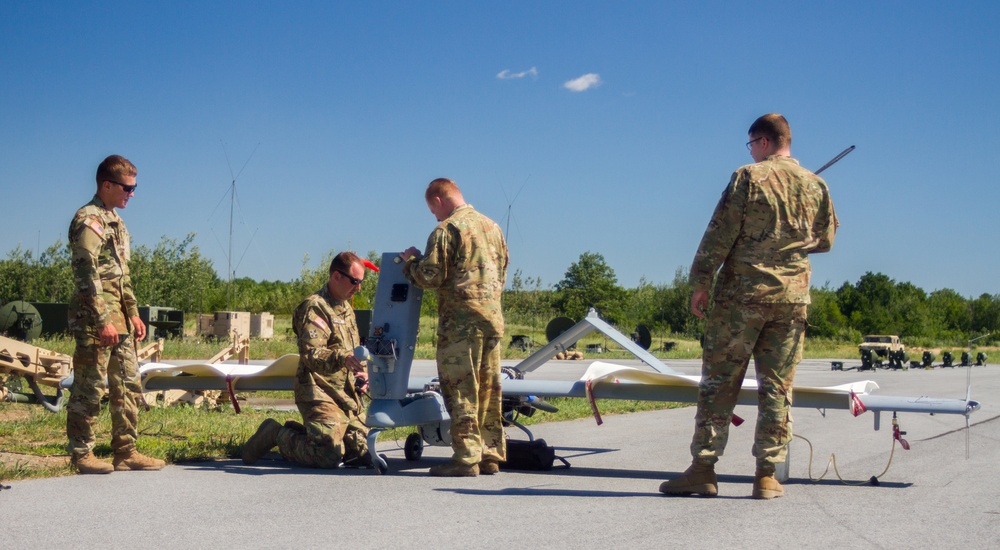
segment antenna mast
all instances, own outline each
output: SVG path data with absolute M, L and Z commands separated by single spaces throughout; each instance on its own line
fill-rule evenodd
M 227 309 L 232 312 L 233 308 L 234 293 L 233 284 L 233 278 L 235 274 L 232 266 L 233 228 L 233 223 L 236 195 L 236 181 L 252 158 L 260 144 L 258 143 L 245 162 L 238 173 L 234 175 L 227 151 L 224 142 L 223 145 L 224 152 L 231 176 L 231 185 L 230 189 L 231 201 L 229 224 L 229 237 L 227 259 Z
M 522 184 L 513 198 L 509 198 L 501 183 L 501 189 L 504 194 L 508 204 L 504 233 L 504 239 L 509 242 L 509 228 L 512 216 L 512 208 L 517 199 L 527 183 L 527 182 L 530 177 L 530 174 Z

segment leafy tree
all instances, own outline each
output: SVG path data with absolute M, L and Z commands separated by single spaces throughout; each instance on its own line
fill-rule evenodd
M 181 242 L 164 236 L 154 248 L 142 245 L 133 248 L 129 264 L 134 291 L 139 304 L 172 307 L 188 312 L 200 312 L 209 310 L 204 307 L 218 308 L 218 298 L 220 282 L 210 260 L 202 257 L 197 246 L 193 245 L 195 233 L 189 233 Z M 221 309 L 229 309 L 223 303 Z
M 932 322 L 928 307 L 926 294 L 923 290 L 908 282 L 896 283 L 892 300 L 888 307 L 888 315 L 892 322 L 891 328 L 885 332 L 902 336 L 912 336 L 928 334 L 933 331 Z
M 838 291 L 838 301 L 841 310 L 847 317 L 851 326 L 866 334 L 873 334 L 893 331 L 893 324 L 889 316 L 889 308 L 895 293 L 895 284 L 887 275 L 868 272 L 858 282 L 857 286 L 852 286 L 846 283 Z
M 690 311 L 690 305 L 693 287 L 690 283 L 687 271 L 683 267 L 678 267 L 675 272 L 674 278 L 671 285 L 659 288 L 658 294 L 659 308 L 655 317 L 657 326 L 663 325 L 672 332 L 692 336 L 696 336 L 703 332 L 703 322 Z
M 72 294 L 72 274 L 70 268 L 69 248 L 60 240 L 43 251 L 37 260 L 30 250 L 24 250 L 19 246 L 8 253 L 8 259 L 0 261 L 0 301 L 5 302 L 17 300 L 44 302 L 67 302 Z
M 971 318 L 970 339 L 985 334 L 990 333 L 991 337 L 978 341 L 980 345 L 1000 341 L 1000 294 L 991 296 L 984 293 L 970 303 Z
M 25 284 L 29 279 L 29 273 L 32 261 L 30 252 L 24 251 L 19 246 L 8 253 L 8 257 L 0 262 L 0 302 L 4 303 L 12 301 L 25 299 L 34 300 L 36 296 L 26 294 L 28 290 Z
M 659 310 L 659 297 L 662 287 L 652 284 L 643 276 L 640 280 L 638 286 L 634 289 L 625 290 L 627 309 L 626 328 L 630 330 L 638 324 L 646 325 L 650 330 L 660 328 L 663 322 L 657 322 L 656 314 Z
M 37 301 L 52 302 L 61 302 L 68 301 L 73 293 L 73 283 L 69 245 L 58 241 L 50 246 L 41 254 L 37 265 L 38 269 L 31 281 Z
M 379 273 L 371 270 L 366 270 L 365 281 L 359 291 L 355 294 L 354 301 L 354 307 L 358 309 L 372 309 L 374 305 L 376 291 L 379 279 Z M 370 250 L 367 255 L 368 260 L 378 267 L 380 267 L 381 261 L 380 255 L 375 250 Z
M 811 303 L 808 308 L 808 326 L 807 335 L 824 338 L 833 338 L 847 326 L 847 319 L 840 310 L 837 301 L 837 294 L 825 285 L 822 289 L 811 289 Z
M 538 315 L 552 316 L 548 310 L 551 300 L 545 298 L 552 294 L 541 290 L 541 278 L 524 277 L 519 268 L 508 278 L 508 287 L 503 293 L 503 302 L 504 314 L 507 319 L 524 324 L 530 324 Z
M 617 284 L 617 278 L 613 269 L 607 265 L 603 256 L 598 253 L 584 252 L 578 261 L 570 265 L 563 279 L 555 286 L 559 295 L 555 304 L 568 316 L 577 320 L 582 319 L 593 306 L 603 318 L 613 323 L 621 323 L 625 318 L 623 306 L 624 292 Z
M 304 256 L 301 267 L 299 280 L 301 297 L 300 300 L 304 298 L 323 287 L 328 282 L 329 276 L 329 266 L 335 254 L 335 250 L 331 250 L 321 258 L 318 263 L 310 267 L 309 264 L 310 259 L 308 255 Z
M 950 289 L 934 290 L 930 295 L 928 301 L 928 316 L 934 320 L 935 333 L 933 336 L 942 337 L 949 333 L 953 338 L 956 334 L 968 334 L 971 330 L 973 325 L 972 310 L 970 303 L 955 291 Z

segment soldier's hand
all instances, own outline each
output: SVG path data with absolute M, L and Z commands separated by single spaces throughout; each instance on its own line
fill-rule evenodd
M 419 257 L 421 254 L 419 250 L 415 247 L 410 247 L 400 254 L 404 261 L 408 261 L 409 259 Z
M 344 360 L 344 365 L 354 373 L 363 372 L 365 368 L 363 363 L 353 355 L 347 355 Z
M 118 331 L 112 323 L 99 328 L 99 335 L 101 346 L 108 347 L 117 345 L 119 341 L 119 336 Z
M 697 290 L 693 292 L 691 300 L 691 312 L 696 316 L 703 319 L 706 317 L 704 312 L 708 305 L 708 291 Z
M 355 387 L 360 391 L 364 391 L 368 384 L 368 376 L 367 371 L 363 370 L 355 373 Z
M 134 316 L 131 318 L 134 328 L 135 326 L 135 332 L 136 340 L 140 341 L 144 340 L 147 334 L 146 330 L 146 326 L 138 316 Z

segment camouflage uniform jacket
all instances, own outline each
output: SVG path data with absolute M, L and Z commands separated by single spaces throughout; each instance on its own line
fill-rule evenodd
M 69 305 L 69 329 L 78 336 L 113 323 L 119 334 L 131 334 L 131 323 L 127 319 L 138 315 L 137 303 L 133 292 L 128 264 L 130 255 L 130 237 L 123 220 L 113 209 L 106 208 L 103 202 L 95 195 L 92 201 L 77 211 L 70 225 L 68 235 L 74 284 L 74 292 Z
M 744 166 L 735 171 L 716 208 L 693 261 L 690 274 L 690 281 L 695 290 L 709 291 L 713 277 L 721 267 L 714 295 L 715 301 L 735 301 L 745 303 L 810 303 L 810 272 L 809 253 L 826 252 L 832 247 L 838 223 L 827 185 L 821 178 L 801 167 L 795 159 L 773 154 L 761 162 Z
M 433 230 L 428 239 L 423 257 L 410 259 L 403 268 L 403 274 L 420 289 L 437 289 L 439 324 L 438 333 L 453 335 L 467 334 L 469 330 L 479 328 L 486 336 L 503 336 L 504 327 L 501 300 L 509 259 L 507 247 L 499 226 L 467 204 L 458 207 Z
M 321 290 L 305 299 L 296 309 L 293 315 L 293 329 L 296 335 L 300 357 L 294 385 L 295 403 L 315 401 L 333 402 L 344 411 L 360 411 L 361 400 L 355 389 L 355 375 L 345 364 L 345 360 L 360 343 L 354 310 L 346 301 L 336 301 L 329 293 L 328 286 L 324 286 Z

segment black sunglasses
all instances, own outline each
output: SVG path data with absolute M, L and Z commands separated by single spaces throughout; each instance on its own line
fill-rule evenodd
M 352 285 L 360 285 L 365 280 L 362 278 L 360 279 L 352 277 L 352 276 L 342 271 L 336 270 L 339 273 L 350 281 Z
M 117 181 L 111 180 L 105 180 L 111 183 L 119 186 L 127 193 L 133 193 L 137 189 L 137 185 L 127 185 L 123 183 Z

